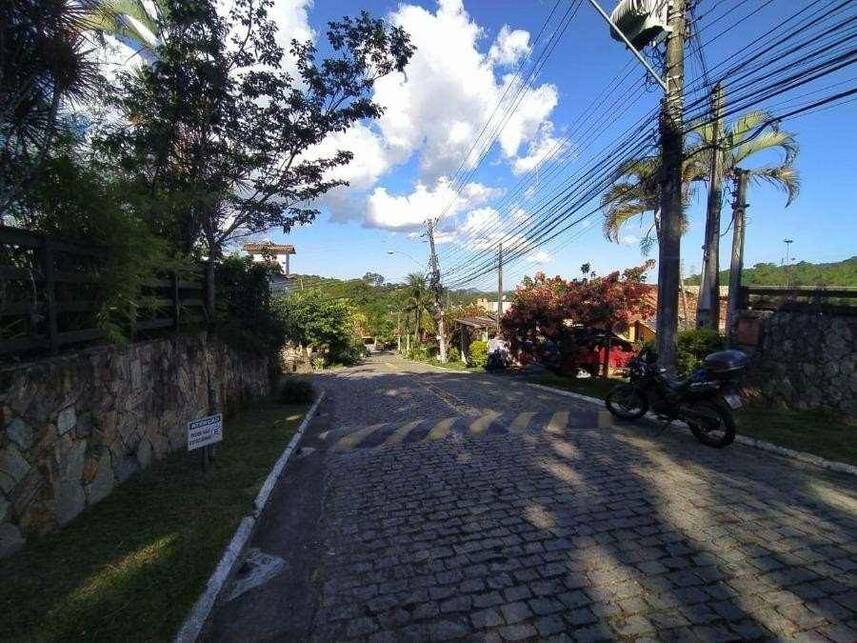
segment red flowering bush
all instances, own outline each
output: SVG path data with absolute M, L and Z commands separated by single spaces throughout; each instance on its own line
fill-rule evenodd
M 538 360 L 564 371 L 574 372 L 574 366 L 585 360 L 585 355 L 593 350 L 592 338 L 597 334 L 624 330 L 633 319 L 649 317 L 654 311 L 654 305 L 647 293 L 644 274 L 654 263 L 650 261 L 643 265 L 601 277 L 593 276 L 572 280 L 565 280 L 559 276 L 548 278 L 542 273 L 537 273 L 533 279 L 525 278 L 521 286 L 516 289 L 510 310 L 502 317 L 501 324 L 504 338 L 509 342 L 512 353 L 522 364 Z

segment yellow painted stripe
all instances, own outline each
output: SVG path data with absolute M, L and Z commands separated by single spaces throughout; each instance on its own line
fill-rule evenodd
M 387 438 L 384 443 L 390 445 L 401 443 L 406 436 L 414 429 L 422 423 L 422 420 L 417 420 L 407 423 L 398 429 Z
M 529 425 L 537 414 L 536 412 L 523 412 L 518 415 L 510 427 L 510 431 L 522 431 L 528 428 Z
M 447 418 L 440 421 L 435 425 L 427 436 L 427 438 L 432 440 L 441 439 L 449 433 L 457 418 L 458 417 L 450 417 L 452 418 Z
M 485 432 L 496 419 L 500 417 L 501 414 L 497 412 L 491 411 L 484 414 L 478 418 L 470 425 L 469 430 L 471 434 L 479 435 Z
M 546 427 L 546 433 L 557 434 L 561 434 L 568 425 L 569 417 L 569 411 L 559 411 L 553 414 Z
M 360 429 L 349 434 L 337 441 L 336 446 L 341 449 L 350 449 L 354 447 L 375 431 L 387 425 L 387 423 L 380 423 Z

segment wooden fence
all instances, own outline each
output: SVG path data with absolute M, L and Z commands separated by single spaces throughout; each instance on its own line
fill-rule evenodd
M 740 308 L 746 310 L 784 310 L 826 312 L 833 314 L 857 315 L 857 288 L 849 287 L 794 287 L 772 286 L 741 286 Z
M 24 230 L 0 226 L 0 356 L 48 352 L 54 354 L 65 347 L 104 340 L 105 333 L 97 324 L 97 315 L 105 301 L 104 274 L 109 269 L 106 250 L 62 241 Z M 201 271 L 190 275 L 164 274 L 145 285 L 144 297 L 146 306 L 130 324 L 129 334 L 134 337 L 155 331 L 202 323 L 207 320 L 204 304 L 204 284 Z

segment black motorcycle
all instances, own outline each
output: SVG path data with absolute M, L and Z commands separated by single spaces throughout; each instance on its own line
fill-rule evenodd
M 605 398 L 607 409 L 616 417 L 627 420 L 642 418 L 651 409 L 663 422 L 663 429 L 676 419 L 686 422 L 697 439 L 707 446 L 722 448 L 732 443 L 735 437 L 735 425 L 733 410 L 742 406 L 737 385 L 749 362 L 747 355 L 740 351 L 730 350 L 712 353 L 705 358 L 703 366 L 684 378 L 669 377 L 657 364 L 658 355 L 649 349 L 645 349 L 629 364 L 631 382 L 615 386 Z

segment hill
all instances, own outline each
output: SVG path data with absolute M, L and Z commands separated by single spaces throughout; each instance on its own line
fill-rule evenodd
M 857 255 L 839 262 L 825 263 L 801 262 L 786 266 L 769 263 L 760 263 L 750 268 L 745 268 L 742 274 L 742 282 L 746 285 L 769 286 L 824 286 L 857 287 Z M 700 275 L 693 275 L 686 280 L 687 285 L 699 285 L 701 281 Z M 729 276 L 729 271 L 725 270 L 720 273 L 721 284 L 728 284 Z

